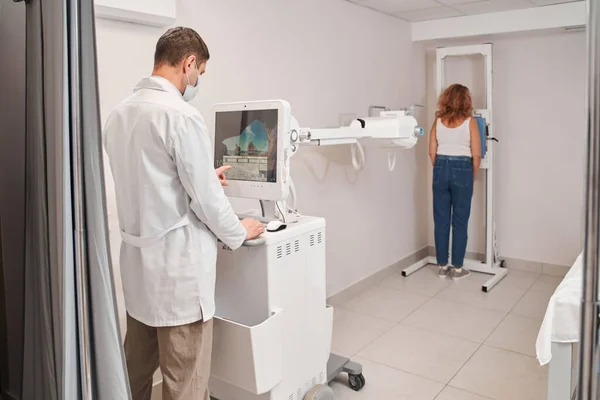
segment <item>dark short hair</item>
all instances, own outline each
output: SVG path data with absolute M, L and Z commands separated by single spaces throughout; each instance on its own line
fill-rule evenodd
M 186 58 L 193 55 L 196 56 L 198 64 L 209 60 L 210 56 L 208 48 L 206 44 L 199 34 L 191 28 L 181 27 L 176 27 L 168 30 L 157 42 L 154 61 L 156 66 L 166 64 L 170 66 L 175 66 Z

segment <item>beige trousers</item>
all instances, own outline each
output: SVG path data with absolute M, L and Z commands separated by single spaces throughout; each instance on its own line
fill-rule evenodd
M 209 400 L 208 382 L 210 375 L 211 356 L 213 333 L 213 320 L 206 322 L 200 321 L 187 325 L 172 327 L 149 327 L 127 315 L 127 331 L 124 346 L 129 378 L 133 400 L 151 400 L 152 392 L 153 376 L 156 370 L 160 367 L 163 376 L 162 395 L 162 400 Z

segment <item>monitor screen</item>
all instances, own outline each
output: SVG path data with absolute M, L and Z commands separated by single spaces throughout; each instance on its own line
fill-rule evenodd
M 277 143 L 278 109 L 222 111 L 216 113 L 215 122 L 215 167 L 231 166 L 230 170 L 226 172 L 227 179 L 234 181 L 247 181 L 273 183 L 277 182 Z

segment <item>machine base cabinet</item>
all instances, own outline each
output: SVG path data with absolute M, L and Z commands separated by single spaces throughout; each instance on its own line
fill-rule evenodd
M 270 318 L 258 325 L 249 327 L 238 323 L 215 317 L 213 353 L 219 356 L 213 357 L 211 369 L 212 377 L 254 394 L 265 393 L 271 390 L 282 381 L 283 361 L 282 313 L 274 313 Z
M 330 379 L 328 371 L 333 327 L 333 308 L 326 306 L 325 219 L 302 216 L 299 221 L 278 232 L 264 234 L 264 244 L 260 246 L 245 246 L 234 252 L 221 245 L 217 265 L 216 311 L 212 373 L 210 382 L 211 396 L 219 400 L 333 400 L 333 392 L 327 385 Z M 341 372 L 347 372 L 343 366 L 349 364 L 348 360 L 337 358 L 343 362 Z

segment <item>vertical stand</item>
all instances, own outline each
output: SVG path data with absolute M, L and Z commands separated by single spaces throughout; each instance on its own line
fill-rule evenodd
M 494 130 L 493 117 L 493 97 L 492 44 L 486 44 L 478 45 L 442 48 L 437 49 L 437 96 L 441 95 L 446 86 L 444 62 L 447 57 L 452 57 L 476 55 L 483 55 L 485 63 L 485 74 L 486 108 L 475 110 L 475 114 L 485 119 L 488 130 L 486 154 L 481 163 L 481 170 L 485 172 L 486 180 L 486 225 L 485 261 L 481 262 L 477 260 L 465 260 L 464 266 L 471 271 L 493 275 L 490 279 L 482 285 L 482 291 L 488 292 L 509 273 L 495 257 L 493 202 L 494 178 L 494 155 L 493 134 Z M 436 257 L 428 257 L 402 271 L 402 276 L 408 276 L 429 264 L 436 264 Z
M 600 356 L 598 342 L 599 289 L 600 243 L 600 93 L 600 79 L 598 75 L 598 69 L 600 65 L 600 43 L 598 39 L 600 24 L 600 2 L 596 0 L 587 0 L 587 7 L 588 85 L 587 98 L 587 121 L 588 139 L 585 231 L 583 277 L 583 294 L 581 314 L 580 367 L 579 383 L 578 387 L 580 400 L 596 400 L 598 395 L 598 365 Z

